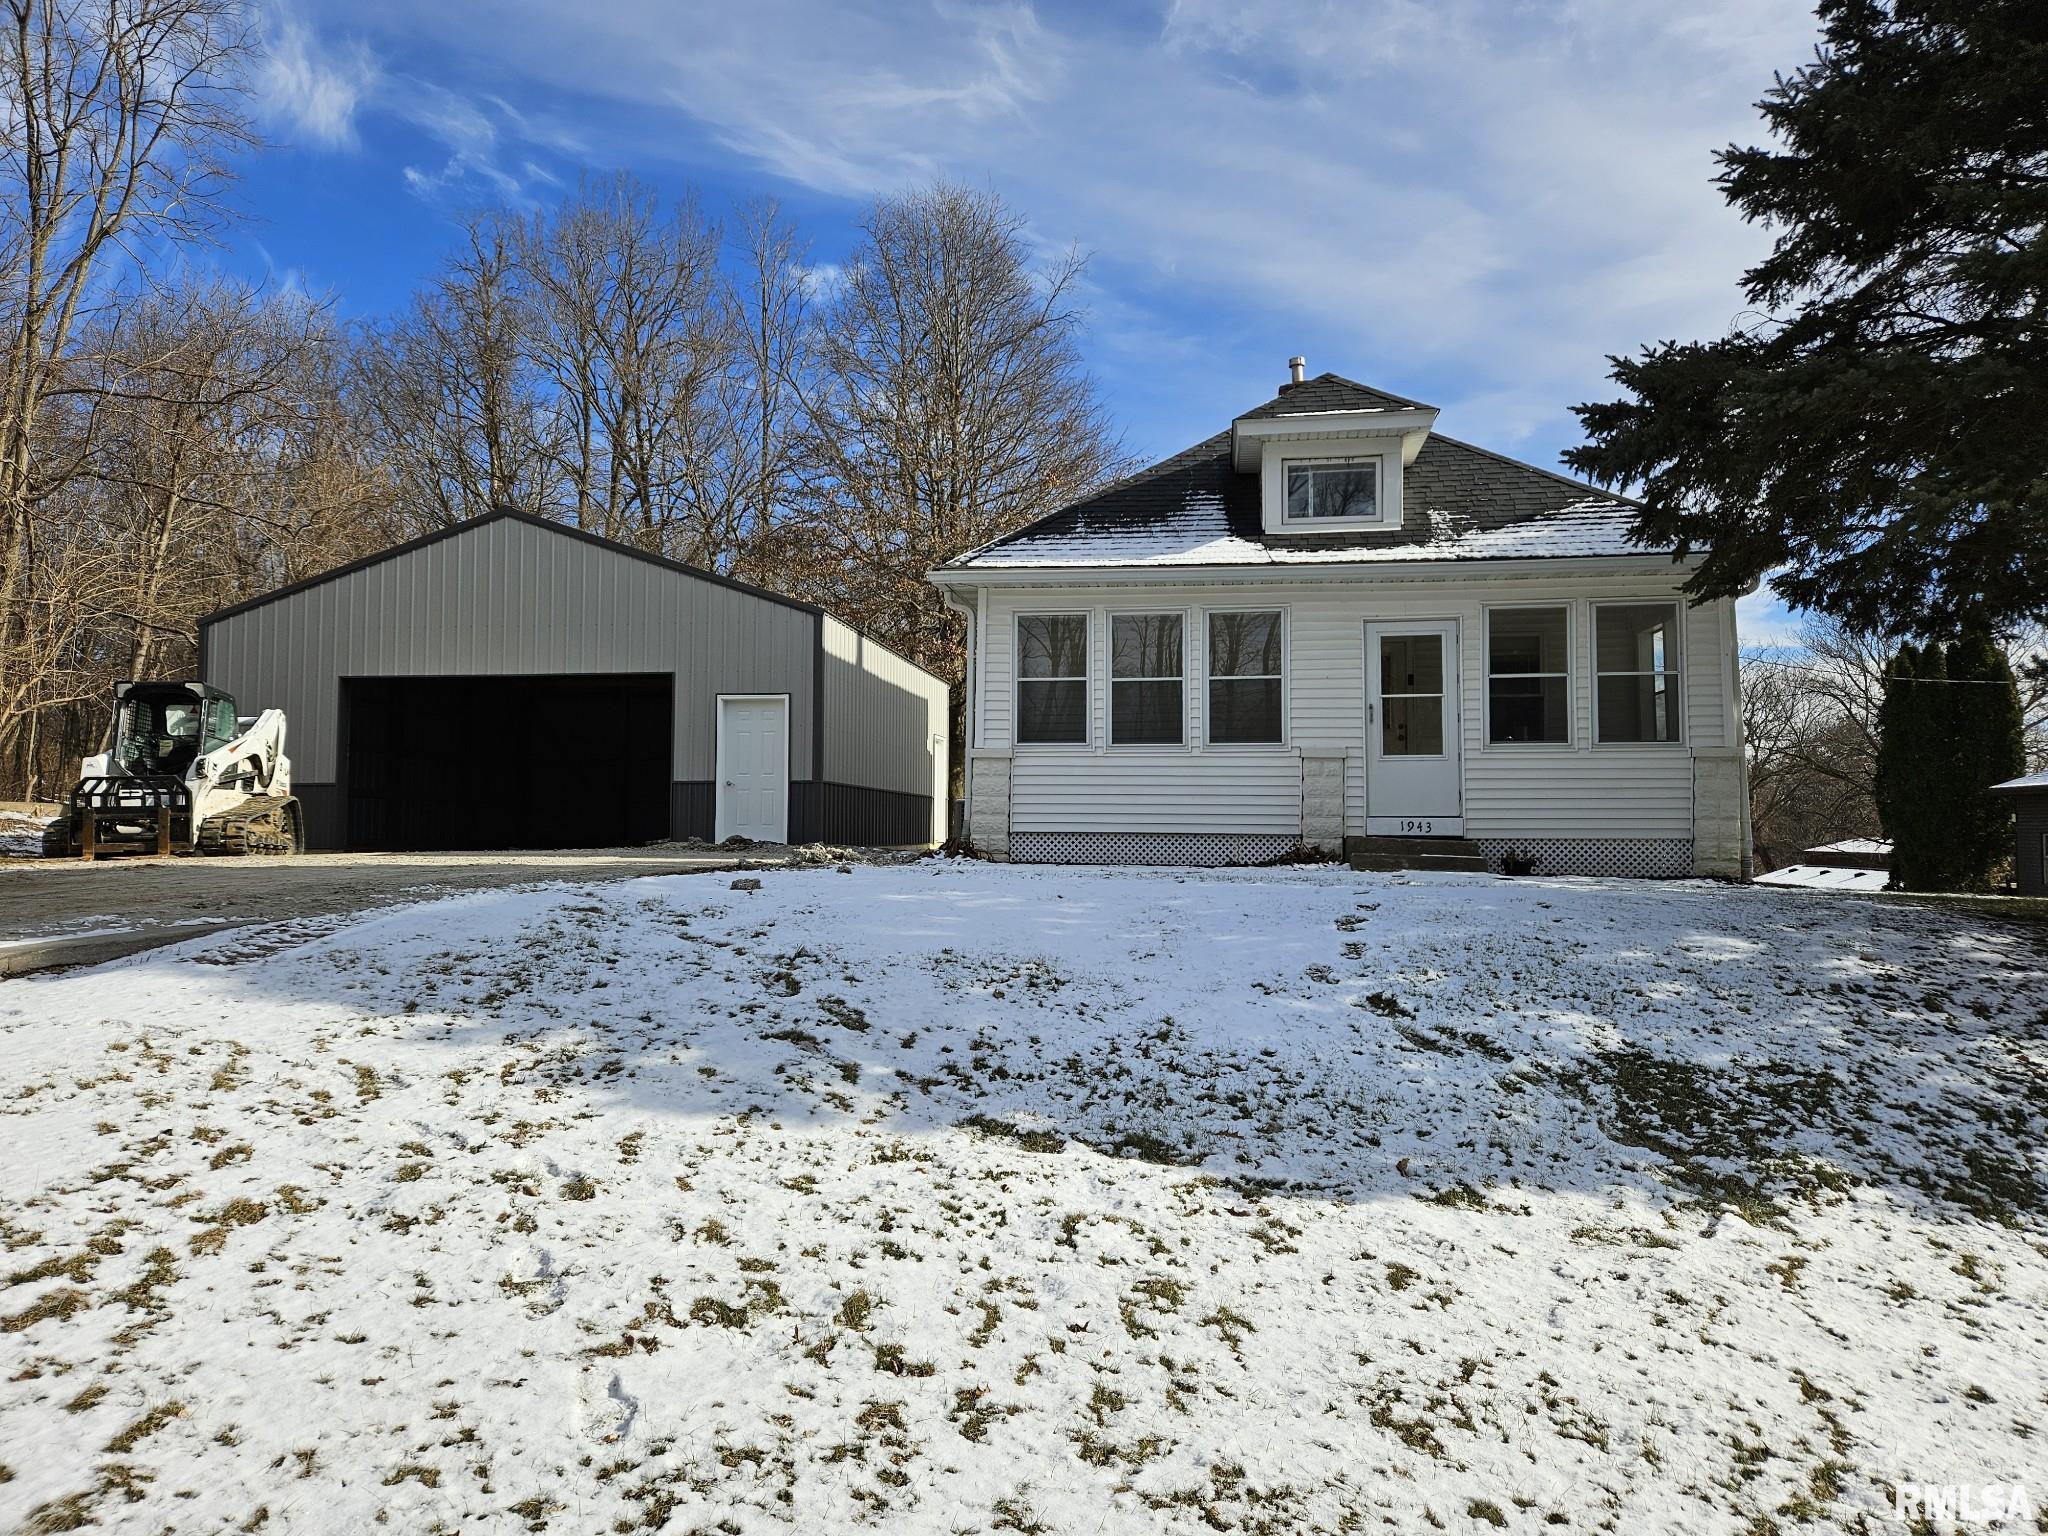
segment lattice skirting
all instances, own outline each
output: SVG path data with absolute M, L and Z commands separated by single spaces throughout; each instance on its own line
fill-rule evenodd
M 1162 865 L 1207 867 L 1258 864 L 1274 861 L 1293 850 L 1299 838 L 1289 835 L 1191 833 L 1181 834 L 1011 833 L 1008 852 L 1013 862 L 1034 863 Z
M 1495 873 L 1502 870 L 1504 857 L 1511 851 L 1533 858 L 1538 875 L 1578 875 L 1645 878 L 1684 878 L 1693 874 L 1694 848 L 1691 839 L 1544 839 L 1478 838 L 1479 850 Z

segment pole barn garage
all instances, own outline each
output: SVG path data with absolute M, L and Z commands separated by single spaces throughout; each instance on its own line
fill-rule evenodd
M 820 609 L 520 512 L 501 510 L 207 616 L 199 628 L 202 679 L 234 695 L 243 713 L 274 705 L 288 714 L 287 748 L 311 848 L 363 850 L 606 847 L 681 837 L 928 846 L 946 836 L 948 718 L 946 684 Z

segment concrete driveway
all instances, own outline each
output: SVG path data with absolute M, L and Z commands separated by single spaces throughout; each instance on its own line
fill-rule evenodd
M 449 894 L 560 881 L 586 882 L 785 865 L 795 860 L 788 848 L 760 844 L 739 850 L 666 846 L 627 849 L 464 853 L 319 854 L 233 858 L 113 858 L 98 860 L 0 860 L 0 976 L 96 962 L 235 926 L 354 913 Z

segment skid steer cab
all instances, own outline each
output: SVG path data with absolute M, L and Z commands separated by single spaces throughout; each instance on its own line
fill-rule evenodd
M 231 854 L 301 852 L 304 845 L 302 809 L 291 793 L 290 761 L 283 753 L 286 718 L 273 708 L 252 717 L 239 717 L 232 696 L 199 682 L 137 681 L 116 684 L 110 750 L 85 759 L 67 811 L 45 831 L 45 856 L 98 856 L 117 852 Z

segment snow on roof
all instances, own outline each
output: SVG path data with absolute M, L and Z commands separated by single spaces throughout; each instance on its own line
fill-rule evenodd
M 1992 792 L 2013 792 L 2044 789 L 2048 789 L 2048 772 L 2042 772 L 2016 778 L 1990 786 Z
M 1411 516 L 1407 542 L 1316 548 L 1261 543 L 1233 532 L 1222 497 L 1209 492 L 1190 492 L 1177 509 L 1142 527 L 1093 528 L 1086 524 L 1023 534 L 985 550 L 965 562 L 982 569 L 1075 566 L 1264 566 L 1343 565 L 1483 559 L 1640 555 L 1644 550 L 1628 540 L 1632 514 L 1609 501 L 1590 499 L 1537 521 L 1500 528 L 1477 528 L 1457 512 L 1429 510 Z
M 1756 876 L 1754 883 L 1761 885 L 1847 891 L 1883 891 L 1889 883 L 1890 877 L 1888 870 L 1796 864 Z
M 1635 542 L 1629 536 L 1640 506 L 1596 487 L 1431 431 L 1403 472 L 1401 524 L 1369 531 L 1275 533 L 1263 525 L 1260 474 L 1237 469 L 1229 429 L 948 563 L 951 569 L 1360 566 L 1402 563 L 1576 557 L 1672 558 L 1674 550 Z M 1237 418 L 1239 424 L 1293 415 L 1409 408 L 1413 402 L 1324 374 Z
M 1841 854 L 1890 855 L 1893 845 L 1889 839 L 1853 837 L 1804 849 L 1808 855 Z

